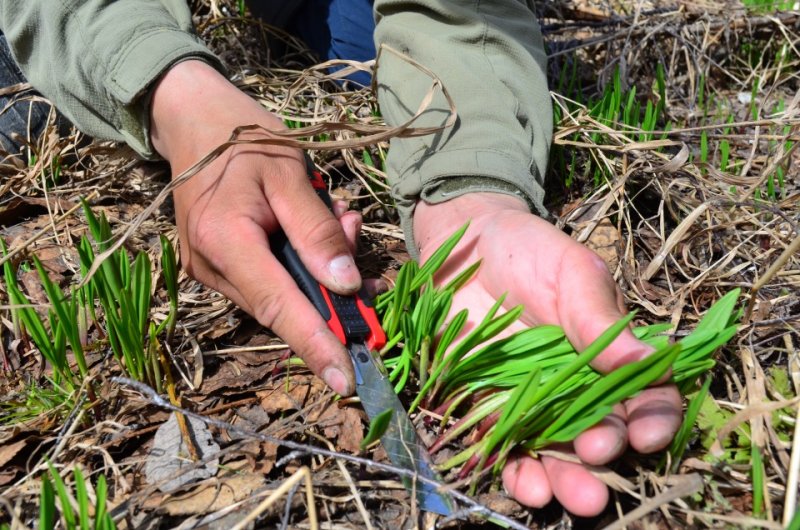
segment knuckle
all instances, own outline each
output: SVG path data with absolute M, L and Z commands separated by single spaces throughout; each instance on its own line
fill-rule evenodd
M 589 271 L 593 270 L 601 274 L 610 278 L 610 272 L 607 264 L 596 252 L 582 245 L 577 245 L 570 249 L 568 260 L 576 269 Z
M 334 251 L 346 246 L 343 236 L 341 226 L 337 220 L 331 215 L 326 215 L 305 224 L 306 228 L 303 239 L 306 245 L 310 248 L 321 251 Z
M 319 370 L 326 364 L 327 354 L 320 349 L 313 346 L 318 336 L 325 331 L 321 329 L 311 329 L 299 339 L 293 348 L 297 353 L 307 364 L 313 371 Z
M 253 316 L 264 326 L 274 331 L 276 327 L 280 328 L 282 322 L 285 317 L 285 305 L 281 296 L 273 291 L 267 291 L 265 290 L 255 295 L 251 305 L 253 309 Z
M 229 240 L 223 227 L 218 223 L 206 219 L 194 226 L 188 245 L 192 254 L 196 254 L 203 261 L 212 269 L 225 276 L 229 273 L 228 266 L 230 254 L 227 244 Z

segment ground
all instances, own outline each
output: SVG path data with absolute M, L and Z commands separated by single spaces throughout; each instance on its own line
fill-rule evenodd
M 487 482 L 476 496 L 477 503 L 533 528 L 782 527 L 791 518 L 798 484 L 797 400 L 800 379 L 798 317 L 800 191 L 795 151 L 798 128 L 797 35 L 800 13 L 768 2 L 653 2 L 561 0 L 537 5 L 550 57 L 550 79 L 557 121 L 547 199 L 556 224 L 603 256 L 640 323 L 672 322 L 678 337 L 689 332 L 712 302 L 735 287 L 742 287 L 744 315 L 735 339 L 717 353 L 708 399 L 686 398 L 700 409 L 680 460 L 664 464 L 662 456 L 627 456 L 602 472 L 614 491 L 608 511 L 592 520 L 572 518 L 555 503 L 544 510 L 525 510 Z M 108 507 L 119 528 L 231 528 L 249 515 L 258 518 L 239 527 L 311 527 L 309 503 L 314 505 L 322 528 L 431 526 L 434 519 L 418 514 L 397 477 L 366 465 L 275 443 L 277 438 L 386 463 L 381 446 L 360 450 L 367 422 L 357 403 L 340 400 L 291 358 L 283 343 L 223 298 L 180 273 L 175 334 L 158 333 L 146 349 L 168 378 L 161 389 L 187 410 L 218 421 L 213 425 L 173 423 L 172 441 L 186 428 L 194 431 L 194 450 L 181 446 L 186 464 L 202 477 L 166 494 L 155 486 L 177 476 L 152 478 L 156 454 L 169 450 L 154 436 L 171 415 L 143 391 L 111 377 L 123 375 L 103 329 L 101 309 L 83 327 L 88 368 L 73 394 L 48 394 L 54 367 L 44 361 L 29 333 L 21 333 L 16 308 L 1 306 L 0 519 L 15 528 L 38 527 L 43 479 L 50 461 L 78 500 L 75 467 L 89 479 L 88 503 L 94 506 L 101 474 L 108 483 Z M 85 197 L 97 215 L 102 211 L 130 254 L 144 250 L 161 271 L 160 235 L 176 240 L 165 164 L 141 162 L 123 145 L 49 133 L 32 141 L 27 160 L 7 158 L 1 164 L 0 229 L 20 288 L 42 316 L 49 302 L 31 258 L 38 255 L 51 279 L 65 288 L 80 280 L 78 245 L 88 226 L 78 200 Z M 194 5 L 199 34 L 227 64 L 236 84 L 295 126 L 342 121 L 382 125 L 371 91 L 345 91 L 325 79 L 322 70 L 303 70 L 313 60 L 300 50 L 273 62 L 263 45 L 267 29 L 240 14 L 237 2 L 205 0 Z M 389 142 L 357 148 L 354 134 L 328 126 L 314 140 L 342 140 L 352 145 L 311 151 L 337 197 L 348 199 L 366 219 L 358 259 L 365 276 L 394 280 L 399 265 L 408 259 L 380 167 Z M 170 319 L 169 280 L 156 273 L 148 319 L 157 325 Z M 490 526 L 474 516 L 446 527 Z M 210 464 L 201 461 L 211 443 L 223 449 Z M 304 480 L 314 482 L 308 497 Z M 276 491 L 275 501 L 259 504 Z

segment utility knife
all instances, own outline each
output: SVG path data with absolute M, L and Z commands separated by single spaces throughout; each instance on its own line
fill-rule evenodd
M 381 441 L 393 465 L 408 470 L 414 471 L 416 475 L 441 483 L 441 479 L 432 466 L 427 448 L 422 444 L 410 419 L 394 390 L 378 352 L 386 344 L 386 337 L 370 300 L 363 291 L 353 296 L 342 296 L 328 290 L 311 276 L 282 230 L 270 236 L 270 248 L 308 298 L 327 322 L 328 326 L 348 350 L 353 364 L 356 381 L 356 392 L 371 422 L 379 415 L 390 409 L 392 413 L 388 427 L 381 437 Z M 453 507 L 450 497 L 440 493 L 434 485 L 403 476 L 404 485 L 416 497 L 418 508 L 446 516 L 453 513 Z M 328 208 L 332 210 L 332 203 L 322 176 L 314 167 L 310 159 L 306 158 L 308 173 L 312 186 Z

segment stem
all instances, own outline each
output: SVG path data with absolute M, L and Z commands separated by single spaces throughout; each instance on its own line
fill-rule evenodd
M 181 434 L 190 457 L 193 462 L 199 461 L 200 457 L 191 435 L 185 416 L 180 412 L 175 411 L 176 418 Z M 176 407 L 181 407 L 181 401 L 176 392 L 174 382 L 168 362 L 159 344 L 156 341 L 157 353 L 166 376 L 167 389 L 171 404 Z
M 460 434 L 490 415 L 495 414 L 499 415 L 499 408 L 507 397 L 501 393 L 492 396 L 472 409 L 465 417 L 461 419 L 438 439 L 431 448 L 430 451 L 432 453 L 438 450 L 445 444 Z
M 441 471 L 445 471 L 451 469 L 460 465 L 467 461 L 474 455 L 482 449 L 484 439 L 482 441 L 460 452 L 436 468 Z
M 420 348 L 419 372 L 420 386 L 424 386 L 428 378 L 428 372 L 427 374 L 429 358 L 430 338 L 425 336 L 422 341 Z

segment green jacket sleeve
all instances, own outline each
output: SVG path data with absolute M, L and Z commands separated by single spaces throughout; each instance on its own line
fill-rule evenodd
M 222 70 L 221 64 L 193 33 L 191 16 L 185 0 L 1 0 L 0 5 L 0 25 L 22 70 L 32 85 L 55 104 L 63 114 L 84 131 L 93 136 L 126 142 L 144 157 L 153 158 L 155 154 L 149 140 L 148 88 L 174 63 L 190 58 L 200 58 Z
M 545 215 L 543 183 L 552 135 L 552 109 L 546 77 L 546 55 L 532 0 L 375 0 L 376 47 L 386 44 L 433 71 L 442 81 L 455 103 L 458 118 L 454 127 L 432 136 L 392 140 L 387 161 L 387 171 L 411 253 L 415 254 L 411 221 L 417 199 L 438 203 L 472 191 L 492 191 L 523 197 L 534 211 Z M 431 77 L 392 54 L 382 53 L 377 74 L 378 97 L 383 116 L 390 125 L 397 125 L 409 119 L 431 85 Z M 443 97 L 438 97 L 416 126 L 439 126 L 444 124 L 449 113 Z

